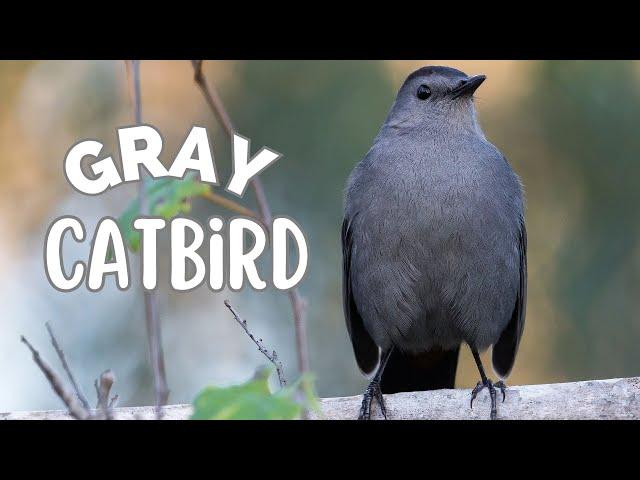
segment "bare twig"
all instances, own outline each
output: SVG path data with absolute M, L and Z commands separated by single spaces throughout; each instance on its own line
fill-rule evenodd
M 301 372 L 309 370 L 308 351 L 308 344 L 306 334 L 306 302 L 295 288 L 288 292 L 293 311 L 298 367 Z M 208 105 L 220 122 L 228 135 L 232 139 L 235 131 L 231 120 L 217 91 L 212 85 L 208 85 L 202 69 L 203 60 L 191 60 L 194 72 L 194 80 L 201 91 Z M 256 176 L 251 181 L 262 220 L 269 230 L 272 223 L 272 215 L 261 180 Z
M 111 420 L 113 417 L 110 404 L 108 400 L 112 386 L 115 381 L 115 377 L 111 370 L 106 370 L 100 375 L 99 382 L 97 379 L 94 384 L 97 396 L 97 408 L 100 408 L 105 418 Z
M 262 222 L 262 218 L 258 214 L 252 210 L 232 200 L 215 193 L 211 190 L 209 190 L 201 196 L 214 204 L 215 204 L 241 215 L 254 218 Z
M 158 312 L 157 292 L 144 290 L 145 317 L 149 347 L 154 380 L 155 396 L 158 418 L 162 417 L 162 406 L 167 403 L 169 392 L 167 385 L 161 336 L 161 327 Z M 129 71 L 131 71 L 130 84 L 133 102 L 134 118 L 136 124 L 141 124 L 140 62 L 139 60 L 131 60 Z M 145 176 L 143 171 L 139 188 L 140 215 L 148 215 L 149 211 L 145 188 Z
M 306 315 L 307 301 L 301 296 L 296 288 L 288 290 L 288 293 L 292 307 L 295 326 L 296 344 L 297 357 L 299 369 L 302 372 L 307 372 L 309 369 L 308 350 L 308 346 L 306 330 Z
M 280 387 L 286 386 L 286 380 L 284 376 L 282 364 L 279 360 L 276 351 L 274 350 L 270 353 L 264 345 L 262 339 L 256 339 L 255 337 L 248 328 L 246 320 L 243 320 L 231 305 L 228 300 L 224 300 L 224 304 L 230 311 L 239 325 L 240 325 L 249 337 L 256 345 L 261 353 L 275 366 L 279 381 Z
M 106 418 L 106 409 L 103 408 L 104 402 L 98 381 L 98 379 L 94 380 L 94 386 L 96 394 L 97 399 L 96 404 L 96 410 L 101 409 L 99 410 L 103 412 L 104 418 Z
M 53 346 L 60 360 L 64 370 L 75 391 L 75 394 L 86 410 L 90 410 L 90 405 L 84 394 L 83 394 L 76 381 L 67 362 L 63 349 L 61 348 L 49 323 L 46 321 L 45 326 L 48 332 Z
M 65 371 L 74 388 L 75 395 L 67 389 L 60 378 L 42 358 L 39 352 L 21 335 L 21 340 L 30 350 L 35 362 L 44 374 L 55 392 L 68 408 L 69 413 L 73 418 L 90 420 L 113 419 L 112 407 L 117 400 L 117 395 L 108 402 L 110 391 L 115 381 L 115 377 L 111 370 L 104 371 L 94 383 L 97 396 L 97 403 L 96 410 L 92 410 L 86 398 L 80 391 L 62 350 L 49 323 L 44 324 L 50 336 L 52 344 L 63 365 Z
M 133 108 L 134 99 L 133 98 L 133 89 L 131 84 L 132 76 L 132 65 L 133 61 L 125 61 L 125 68 L 127 80 L 130 88 L 127 89 L 128 94 L 128 98 L 130 106 Z
M 24 336 L 21 336 L 21 341 L 28 347 L 32 354 L 34 361 L 43 373 L 54 391 L 66 406 L 71 416 L 76 419 L 84 420 L 90 418 L 91 414 L 88 410 L 84 408 L 75 394 L 66 389 L 61 379 L 41 357 L 39 352 L 32 346 Z
M 199 87 L 207 103 L 222 125 L 228 136 L 232 138 L 235 131 L 230 117 L 228 114 L 216 89 L 207 85 L 206 79 L 202 71 L 202 60 L 192 60 L 192 64 L 194 71 L 194 80 Z

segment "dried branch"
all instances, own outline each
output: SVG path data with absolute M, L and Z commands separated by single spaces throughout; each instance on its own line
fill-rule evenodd
M 114 397 L 112 397 L 109 403 L 108 408 L 111 409 L 115 408 L 119 399 L 119 395 L 116 394 Z
M 44 374 L 55 392 L 68 408 L 69 413 L 73 418 L 87 420 L 113 419 L 113 413 L 112 408 L 117 400 L 117 395 L 108 402 L 110 391 L 115 381 L 115 377 L 111 370 L 104 371 L 94 383 L 97 396 L 97 411 L 92 410 L 86 398 L 79 389 L 65 357 L 64 353 L 57 340 L 49 323 L 44 324 L 50 336 L 52 344 L 63 365 L 65 371 L 74 388 L 75 395 L 66 388 L 63 382 L 55 372 L 41 357 L 40 353 L 21 335 L 21 340 L 31 351 L 35 362 Z
M 270 353 L 264 345 L 262 339 L 256 339 L 249 329 L 246 320 L 241 319 L 239 315 L 231 305 L 228 300 L 224 300 L 224 304 L 230 311 L 239 325 L 240 325 L 249 337 L 256 345 L 261 353 L 275 366 L 279 381 L 280 387 L 286 386 L 286 380 L 284 376 L 282 364 L 279 360 L 276 351 L 274 350 Z
M 32 354 L 34 361 L 43 373 L 54 391 L 66 406 L 71 416 L 76 419 L 84 420 L 91 417 L 90 411 L 84 408 L 74 393 L 67 390 L 59 377 L 45 361 L 41 358 L 40 354 L 23 335 L 20 340 L 28 347 Z
M 288 290 L 288 294 L 292 306 L 295 328 L 297 357 L 299 369 L 302 372 L 306 372 L 309 370 L 308 349 L 308 344 L 306 330 L 306 320 L 305 316 L 307 305 L 306 300 L 301 296 L 296 288 Z
M 305 372 L 309 369 L 308 352 L 308 345 L 306 333 L 306 302 L 295 288 L 288 292 L 293 311 L 298 367 L 301 372 Z M 235 131 L 231 120 L 217 91 L 212 85 L 208 85 L 202 69 L 203 60 L 191 60 L 194 72 L 194 80 L 204 96 L 206 102 L 225 130 L 227 134 L 232 140 Z M 256 176 L 251 181 L 263 224 L 270 230 L 272 222 L 272 215 L 261 180 Z
M 113 419 L 110 402 L 108 401 L 110 392 L 114 382 L 115 382 L 115 377 L 111 370 L 106 370 L 100 375 L 99 379 L 94 382 L 97 398 L 97 408 L 100 408 L 105 418 L 109 420 Z
M 48 332 L 53 346 L 60 360 L 64 370 L 75 391 L 77 397 L 87 411 L 91 408 L 86 396 L 83 394 L 76 381 L 66 360 L 64 352 L 60 346 L 50 325 L 49 322 L 45 322 L 45 326 Z
M 210 190 L 205 193 L 201 196 L 211 202 L 229 210 L 244 216 L 253 218 L 262 222 L 262 218 L 258 214 L 252 210 L 232 200 L 215 193 Z
M 230 118 L 216 89 L 207 85 L 206 79 L 202 71 L 202 60 L 192 60 L 192 64 L 194 71 L 194 80 L 199 87 L 208 105 L 222 125 L 228 136 L 232 138 L 235 131 Z
M 158 300 L 156 291 L 143 290 L 145 309 L 145 317 L 152 369 L 153 373 L 156 405 L 158 418 L 162 417 L 162 406 L 167 403 L 169 392 L 167 385 L 161 336 L 161 327 L 158 312 Z M 131 60 L 128 70 L 131 74 L 130 79 L 130 88 L 133 105 L 135 125 L 141 124 L 140 60 Z M 149 207 L 146 196 L 145 183 L 145 175 L 143 171 L 139 185 L 140 215 L 149 215 Z

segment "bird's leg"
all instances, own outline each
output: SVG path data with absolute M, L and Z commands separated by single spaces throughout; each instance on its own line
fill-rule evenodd
M 382 354 L 380 365 L 376 373 L 370 383 L 367 387 L 363 395 L 363 399 L 358 420 L 371 420 L 371 405 L 374 398 L 377 401 L 384 419 L 387 419 L 386 408 L 380 385 L 380 380 L 385 367 L 393 349 L 393 347 Z
M 371 405 L 374 399 L 378 402 L 383 416 L 386 420 L 386 408 L 381 391 L 379 381 L 373 379 L 367 387 L 363 395 L 363 399 L 358 420 L 371 420 Z
M 496 420 L 497 414 L 496 387 L 499 388 L 502 394 L 504 402 L 506 396 L 505 391 L 507 386 L 501 381 L 494 384 L 492 381 L 487 378 L 477 349 L 470 347 L 481 377 L 481 381 L 478 382 L 471 393 L 470 407 L 473 408 L 473 402 L 479 392 L 485 388 L 489 390 L 491 401 L 491 407 L 490 420 Z

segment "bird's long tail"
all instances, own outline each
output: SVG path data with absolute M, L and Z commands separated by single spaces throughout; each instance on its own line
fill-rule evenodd
M 459 352 L 459 347 L 450 351 L 435 350 L 417 355 L 408 356 L 396 349 L 392 352 L 383 372 L 380 384 L 382 393 L 392 393 L 410 391 L 419 391 L 454 388 Z

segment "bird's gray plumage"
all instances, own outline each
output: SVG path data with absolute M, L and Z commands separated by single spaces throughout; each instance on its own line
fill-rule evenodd
M 366 373 L 374 372 L 380 352 L 395 348 L 408 354 L 420 354 L 434 349 L 453 350 L 464 342 L 481 351 L 493 346 L 494 370 L 505 378 L 512 368 L 523 328 L 526 297 L 526 237 L 521 183 L 505 158 L 485 137 L 478 123 L 471 95 L 454 98 L 456 89 L 469 78 L 464 72 L 445 67 L 425 67 L 411 74 L 401 88 L 388 116 L 368 153 L 352 172 L 346 187 L 342 238 L 344 259 L 343 297 L 345 314 L 358 365 Z M 419 85 L 428 85 L 431 95 L 425 100 L 416 97 Z

